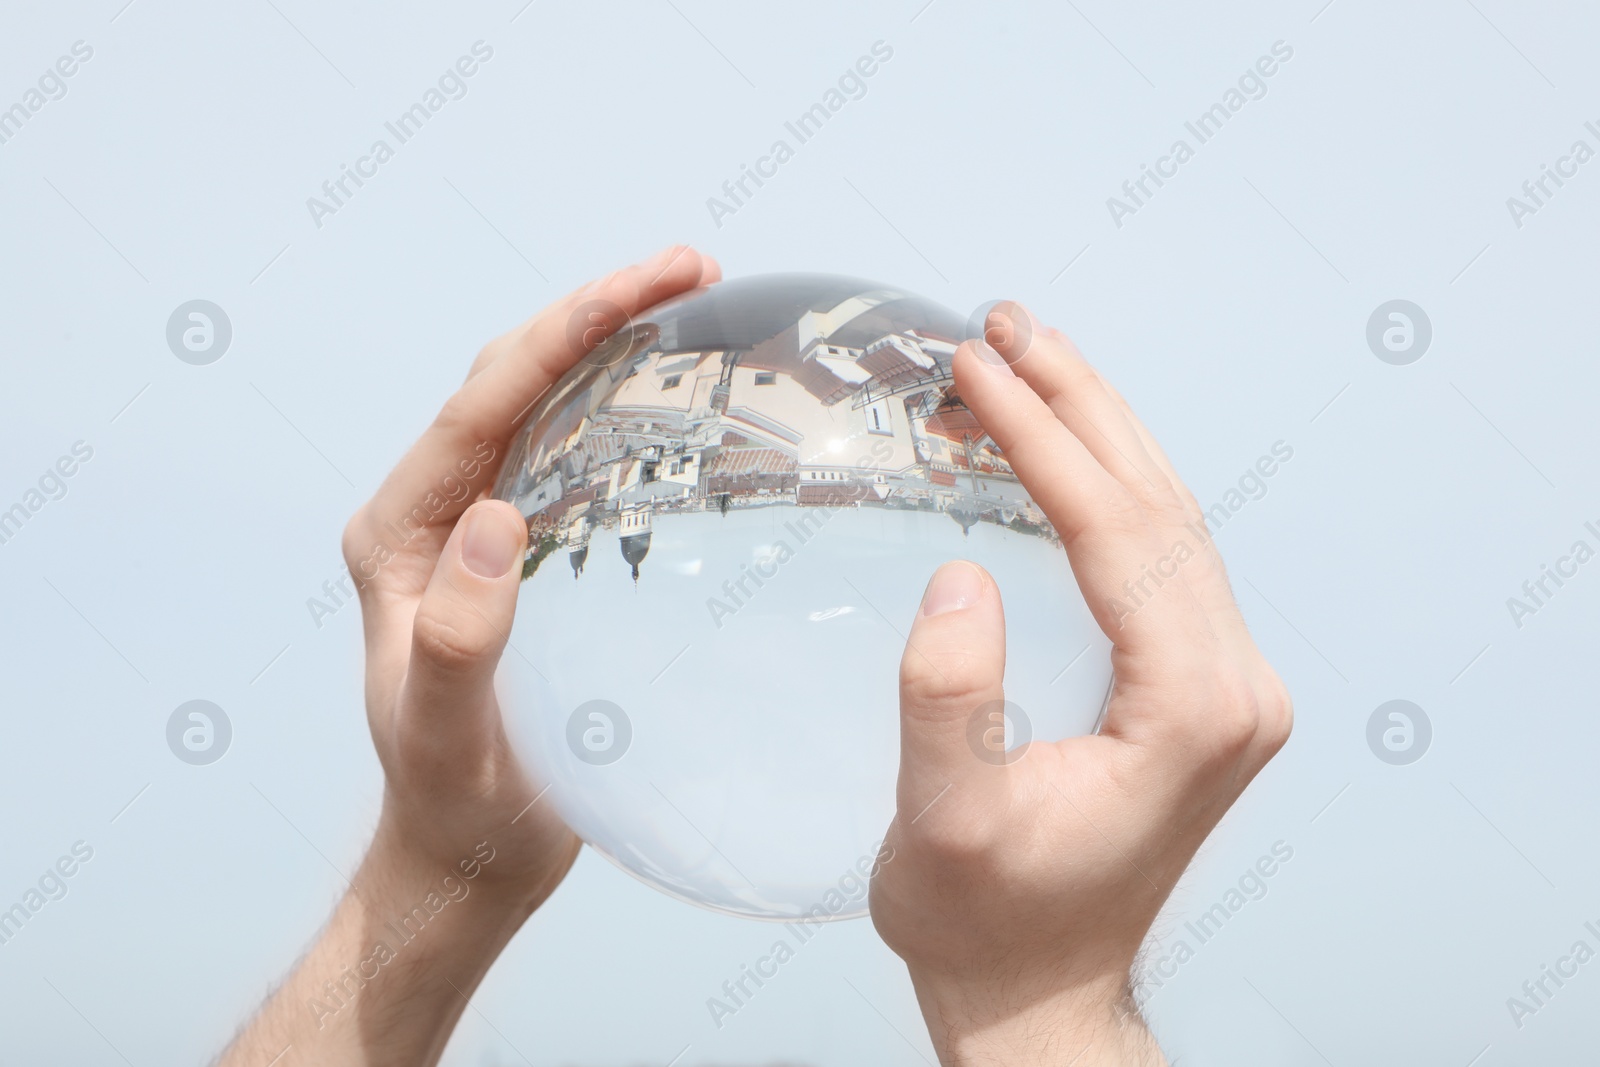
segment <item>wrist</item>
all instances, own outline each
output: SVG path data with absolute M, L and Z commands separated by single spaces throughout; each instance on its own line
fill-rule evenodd
M 416 842 L 386 818 L 381 820 L 372 844 L 350 886 L 369 920 L 395 928 L 395 937 L 427 949 L 430 954 L 447 954 L 455 942 L 491 939 L 508 928 L 513 934 L 545 897 L 510 879 L 493 877 L 495 865 L 505 857 L 488 838 L 462 842 L 452 854 L 417 848 Z M 419 939 L 420 934 L 433 928 L 448 932 L 450 937 Z
M 353 1062 L 432 1063 L 483 976 L 534 908 L 534 903 L 486 880 L 483 873 L 494 865 L 495 851 L 485 842 L 468 843 L 455 864 L 442 863 L 413 847 L 385 819 L 326 932 L 301 969 L 303 1002 L 317 1033 L 339 1043 L 352 1042 L 368 1058 Z
M 1164 1067 L 1166 1062 L 1135 1006 L 1125 972 L 1071 980 L 1031 981 L 1024 976 L 991 974 L 961 978 L 913 971 L 912 980 L 936 1051 L 944 1067 Z
M 490 877 L 490 873 L 516 864 L 490 841 L 481 839 L 428 848 L 425 834 L 411 831 L 386 808 L 373 842 L 328 925 L 269 1005 L 233 1043 L 222 1062 L 227 1065 L 329 1063 L 415 1067 L 436 1063 L 469 998 L 502 950 L 545 894 L 523 888 L 527 879 Z
M 557 888 L 577 856 L 581 843 L 565 825 L 545 812 L 523 808 L 520 826 L 516 817 L 453 814 L 444 818 L 437 804 L 415 796 L 387 790 L 368 860 L 406 881 L 436 881 L 446 875 L 466 883 L 479 904 L 475 911 L 515 915 L 522 921 Z M 493 813 L 495 805 L 485 804 L 482 809 Z
M 497 844 L 492 834 L 448 838 L 431 826 L 414 823 L 386 802 L 371 844 L 352 888 L 360 890 L 363 880 L 370 885 L 374 898 L 394 906 L 411 905 L 407 895 L 435 893 L 448 905 L 437 910 L 441 916 L 454 904 L 472 898 L 474 907 L 455 910 L 450 918 L 493 927 L 512 915 L 519 925 L 555 888 L 525 877 L 506 856 L 503 839 Z

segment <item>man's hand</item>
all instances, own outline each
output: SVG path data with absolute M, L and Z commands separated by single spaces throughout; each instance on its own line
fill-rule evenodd
M 721 279 L 715 260 L 677 246 L 571 294 L 482 349 L 463 386 L 344 531 L 344 556 L 360 591 L 365 636 L 367 717 L 387 782 L 375 841 L 327 929 L 297 970 L 223 1057 L 222 1064 L 434 1064 L 471 993 L 513 933 L 564 877 L 576 857 L 580 842 L 539 797 L 509 749 L 492 681 L 513 620 L 528 532 L 522 517 L 511 504 L 485 499 L 519 425 L 537 399 L 606 334 L 573 319 L 586 306 L 604 303 L 630 316 L 678 293 Z
M 1063 539 L 1078 584 L 1113 646 L 1114 688 L 1100 734 L 1028 745 L 1000 758 L 978 759 L 967 740 L 975 719 L 1001 707 L 1006 637 L 999 591 L 988 574 L 969 562 L 946 563 L 928 585 L 901 664 L 902 746 L 897 817 L 887 836 L 895 858 L 872 881 L 872 915 L 885 942 L 905 959 L 942 1063 L 955 1065 L 1161 1065 L 1161 1053 L 1133 1010 L 1128 983 L 1131 964 L 1157 912 L 1207 834 L 1289 735 L 1292 715 L 1288 694 L 1246 631 L 1199 508 L 1150 434 L 1069 340 L 1013 305 L 988 321 L 993 345 L 967 341 L 954 356 L 958 388 Z M 1147 593 L 1131 599 L 1124 582 Z

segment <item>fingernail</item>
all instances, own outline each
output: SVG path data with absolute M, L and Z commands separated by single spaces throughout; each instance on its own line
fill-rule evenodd
M 959 560 L 945 564 L 932 576 L 924 595 L 920 612 L 923 617 L 930 617 L 971 606 L 982 596 L 984 588 L 983 576 L 976 566 L 968 562 Z
M 483 578 L 496 579 L 508 573 L 526 548 L 526 536 L 491 507 L 475 507 L 470 509 L 464 519 L 466 526 L 461 543 L 462 562 L 469 571 Z
M 990 312 L 986 320 L 984 338 L 992 344 L 1003 347 L 1009 364 L 1014 366 L 1029 354 L 1036 334 L 1040 328 L 1034 316 L 1020 303 L 1013 301 L 1001 301 Z
M 1007 361 L 1002 357 L 998 351 L 983 340 L 976 340 L 973 345 L 976 353 L 984 363 L 1006 376 L 1014 376 L 1014 372 Z
M 996 310 L 1003 314 L 1014 331 L 1020 333 L 1024 332 L 1031 333 L 1039 329 L 1037 319 L 1027 307 L 1019 302 L 1011 300 L 1007 300 L 998 305 Z

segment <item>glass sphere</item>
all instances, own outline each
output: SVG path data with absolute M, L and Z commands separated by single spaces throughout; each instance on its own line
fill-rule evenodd
M 1109 646 L 1082 600 L 1058 536 L 955 390 L 950 358 L 972 329 L 959 314 L 897 288 L 830 275 L 767 275 L 728 281 L 677 296 L 627 321 L 610 305 L 580 307 L 573 330 L 615 331 L 534 405 L 508 456 L 496 492 L 526 516 L 530 537 L 516 622 L 499 676 L 509 735 L 543 797 L 585 841 L 627 871 L 671 896 L 720 911 L 763 919 L 836 919 L 866 914 L 866 883 L 894 811 L 899 744 L 898 665 L 928 577 L 944 561 L 966 557 L 989 569 L 1001 590 L 1009 625 L 1005 709 L 974 709 L 973 758 L 1006 758 L 999 740 L 1056 739 L 1094 730 L 1110 684 Z

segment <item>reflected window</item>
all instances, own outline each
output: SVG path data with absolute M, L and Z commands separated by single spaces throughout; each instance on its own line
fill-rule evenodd
M 870 403 L 864 410 L 867 427 L 869 433 L 880 435 L 893 435 L 893 431 L 887 398 Z

